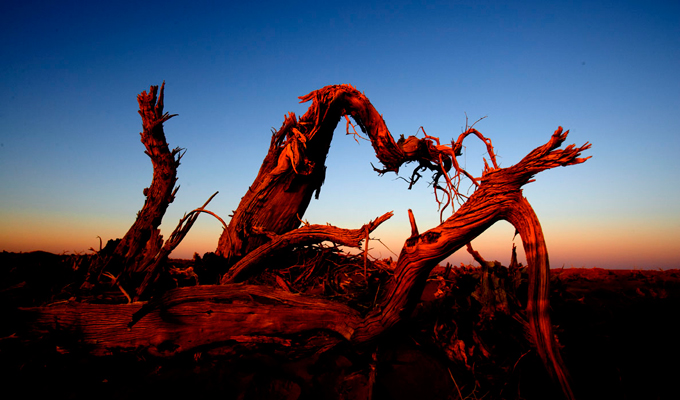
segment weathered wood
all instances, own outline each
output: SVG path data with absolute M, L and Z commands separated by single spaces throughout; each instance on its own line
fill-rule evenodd
M 294 246 L 307 245 L 329 241 L 341 245 L 359 248 L 362 240 L 366 240 L 366 235 L 374 230 L 383 222 L 394 214 L 390 211 L 358 229 L 352 230 L 339 228 L 329 225 L 307 225 L 281 235 L 273 237 L 271 241 L 250 252 L 230 269 L 221 279 L 222 284 L 241 282 L 253 273 L 257 266 L 266 258 L 277 252 Z
M 184 238 L 195 222 L 202 211 L 213 215 L 221 221 L 224 226 L 224 221 L 213 213 L 204 209 L 219 192 L 215 192 L 200 208 L 193 210 L 182 218 L 168 239 L 161 248 L 147 255 L 141 265 L 140 271 L 144 271 L 145 275 L 143 280 L 136 290 L 134 300 L 138 301 L 142 296 L 151 283 L 156 281 L 162 267 L 167 261 L 168 257 Z
M 103 354 L 115 350 L 136 350 L 143 349 L 157 356 L 170 356 L 183 352 L 204 348 L 208 349 L 233 343 L 276 343 L 291 347 L 291 336 L 303 332 L 323 331 L 333 334 L 326 341 L 335 342 L 343 338 L 349 339 L 353 333 L 352 325 L 359 315 L 355 310 L 335 302 L 293 294 L 279 289 L 258 286 L 238 285 L 205 285 L 171 290 L 160 298 L 149 303 L 138 303 L 114 305 L 71 302 L 38 308 L 27 308 L 23 311 L 37 313 L 36 326 L 41 330 L 70 332 L 92 347 L 94 354 Z
M 265 257 L 287 247 L 331 240 L 340 244 L 359 246 L 372 230 L 393 214 L 388 213 L 357 230 L 311 225 L 296 229 L 313 193 L 320 190 L 325 172 L 325 160 L 335 127 L 342 116 L 351 116 L 369 137 L 377 156 L 385 168 L 378 172 L 397 171 L 405 162 L 418 161 L 420 168 L 428 168 L 447 179 L 449 200 L 458 195 L 461 174 L 470 178 L 478 188 L 450 218 L 420 235 L 413 214 L 409 212 L 412 234 L 404 244 L 391 280 L 376 307 L 364 315 L 342 304 L 308 296 L 295 295 L 281 290 L 248 285 L 199 286 L 173 290 L 147 304 L 111 306 L 72 303 L 29 309 L 37 314 L 37 324 L 50 329 L 68 329 L 82 336 L 84 341 L 101 350 L 142 347 L 155 354 L 166 355 L 235 342 L 291 344 L 291 336 L 304 334 L 311 339 L 306 347 L 326 347 L 344 339 L 356 344 L 371 343 L 411 315 L 432 269 L 441 261 L 474 239 L 497 221 L 507 220 L 516 228 L 522 239 L 527 257 L 530 277 L 527 309 L 529 331 L 539 354 L 549 371 L 561 385 L 566 396 L 572 398 L 567 374 L 557 348 L 548 313 L 549 268 L 547 250 L 538 219 L 520 190 L 538 172 L 551 168 L 581 163 L 588 159 L 577 157 L 591 145 L 558 149 L 568 135 L 560 127 L 546 144 L 535 149 L 514 166 L 502 169 L 497 166 L 490 141 L 470 127 L 451 146 L 439 144 L 439 139 L 427 136 L 423 139 L 411 137 L 394 141 L 382 118 L 364 95 L 349 85 L 327 86 L 300 99 L 314 100 L 308 112 L 299 119 L 290 113 L 279 131 L 274 132 L 268 153 L 253 184 L 249 189 L 220 238 L 217 251 L 235 266 L 222 278 L 222 283 L 236 282 L 251 274 Z M 141 138 L 154 165 L 154 177 L 151 187 L 145 190 L 147 200 L 136 221 L 106 263 L 96 266 L 94 277 L 116 257 L 124 264 L 122 279 L 127 283 L 144 274 L 146 278 L 137 289 L 137 299 L 157 274 L 160 266 L 158 257 L 167 257 L 169 246 L 161 247 L 162 240 L 156 228 L 175 192 L 176 170 L 181 156 L 180 149 L 169 152 L 161 124 L 172 116 L 163 113 L 163 87 L 156 104 L 156 87 L 151 87 L 151 94 L 141 93 L 139 99 L 144 128 Z M 481 179 L 473 178 L 456 163 L 463 139 L 474 134 L 486 143 L 494 166 L 486 166 Z M 182 238 L 189 226 L 180 223 L 173 237 Z M 455 183 L 447 173 L 453 167 Z
M 589 144 L 576 148 L 570 146 L 563 150 L 556 150 L 566 137 L 559 128 L 548 143 L 532 152 L 515 166 L 488 172 L 482 179 L 480 187 L 455 214 L 439 226 L 408 239 L 400 255 L 390 289 L 377 307 L 364 318 L 348 307 L 329 301 L 291 294 L 277 289 L 241 285 L 199 286 L 171 291 L 142 310 L 140 319 L 131 329 L 142 327 L 141 338 L 150 335 L 147 339 L 131 338 L 129 348 L 142 344 L 156 347 L 172 339 L 174 349 L 188 350 L 196 346 L 218 342 L 224 338 L 248 335 L 276 337 L 288 333 L 319 329 L 332 331 L 355 343 L 372 341 L 410 315 L 432 268 L 451 253 L 468 243 L 497 221 L 505 219 L 516 226 L 525 245 L 532 281 L 529 296 L 529 308 L 536 345 L 544 355 L 550 368 L 563 374 L 553 340 L 548 339 L 551 327 L 547 311 L 547 253 L 540 229 L 520 189 L 536 172 L 557 166 L 584 162 L 578 156 Z M 132 322 L 132 313 L 139 310 L 139 306 L 107 306 L 104 315 L 96 311 L 99 305 L 72 304 L 37 309 L 41 324 L 59 322 L 59 326 L 74 326 L 87 331 L 86 338 L 100 347 L 121 346 L 128 340 L 123 325 Z M 220 312 L 235 318 L 209 318 L 214 304 L 221 304 Z M 249 300 L 242 304 L 237 301 L 245 296 Z M 94 328 L 84 328 L 82 324 L 94 324 Z M 149 325 L 140 325 L 146 318 Z M 307 321 L 312 314 L 315 322 Z M 212 338 L 199 338 L 211 335 L 218 335 Z M 106 322 L 111 317 L 116 323 Z
M 430 140 L 419 139 L 414 136 L 395 142 L 383 119 L 364 94 L 349 85 L 332 85 L 312 92 L 300 98 L 304 102 L 312 100 L 312 104 L 306 113 L 299 119 L 292 113 L 285 117 L 282 127 L 272 135 L 270 147 L 257 176 L 235 211 L 228 226 L 221 235 L 216 252 L 234 263 L 254 249 L 267 241 L 266 235 L 257 233 L 264 231 L 279 235 L 294 229 L 300 225 L 300 220 L 307 208 L 314 192 L 318 195 L 325 176 L 325 161 L 335 129 L 341 117 L 350 115 L 368 136 L 378 158 L 385 167 L 378 172 L 398 171 L 400 166 L 407 162 L 416 161 L 433 165 L 438 164 L 440 159 L 445 159 L 450 166 L 450 152 L 437 149 Z
M 144 259 L 153 259 L 162 246 L 162 239 L 158 229 L 169 204 L 173 201 L 179 186 L 175 188 L 177 169 L 183 154 L 178 147 L 170 152 L 163 128 L 163 123 L 175 116 L 164 112 L 164 82 L 158 94 L 158 86 L 151 86 L 149 92 L 144 91 L 137 96 L 139 107 L 139 113 L 142 119 L 143 130 L 140 134 L 142 142 L 146 148 L 145 153 L 150 157 L 153 167 L 153 177 L 150 187 L 143 189 L 146 200 L 135 221 L 118 244 L 112 254 L 102 257 L 99 262 L 92 266 L 86 279 L 86 286 L 94 284 L 98 281 L 101 273 L 109 266 L 113 266 L 117 269 L 116 273 L 122 273 L 118 280 L 127 282 L 135 275 L 143 273 L 140 267 L 148 264 Z
M 528 326 L 530 335 L 539 355 L 551 376 L 559 382 L 566 396 L 570 399 L 574 398 L 569 380 L 569 375 L 559 352 L 549 315 L 549 290 L 550 270 L 548 253 L 540 223 L 533 209 L 524 197 L 520 196 L 515 206 L 506 213 L 505 219 L 513 225 L 519 233 L 522 240 L 528 265 L 530 269 L 528 301 L 526 309 L 529 322 Z
M 547 266 L 547 252 L 538 221 L 531 218 L 533 212 L 521 193 L 521 186 L 529 182 L 536 173 L 554 167 L 583 163 L 588 158 L 578 158 L 581 152 L 591 147 L 588 143 L 578 148 L 572 145 L 562 150 L 556 150 L 566 138 L 568 131 L 563 133 L 561 126 L 552 136 L 548 143 L 534 150 L 517 164 L 509 168 L 490 170 L 483 176 L 479 187 L 462 207 L 442 224 L 418 236 L 409 238 L 404 245 L 395 270 L 393 285 L 379 307 L 356 328 L 354 339 L 361 342 L 371 340 L 410 315 L 431 271 L 439 262 L 471 241 L 499 220 L 507 220 L 517 228 L 524 243 L 528 258 L 531 282 L 527 307 L 533 315 L 529 322 L 536 345 L 547 367 L 559 380 L 565 389 L 565 395 L 571 396 L 568 384 L 564 378 L 567 374 L 554 341 L 554 337 L 547 338 L 551 333 L 550 319 L 547 313 L 549 272 Z
M 499 312 L 509 315 L 510 311 L 507 295 L 503 285 L 497 283 L 502 279 L 500 271 L 504 268 L 498 261 L 486 261 L 481 254 L 473 249 L 470 243 L 466 244 L 467 250 L 480 265 L 480 280 L 478 288 L 472 296 L 480 302 L 482 306 L 480 313 L 481 320 L 487 320 L 492 318 Z

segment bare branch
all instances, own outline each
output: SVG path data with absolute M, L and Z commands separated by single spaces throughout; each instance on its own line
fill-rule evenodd
M 157 277 L 161 267 L 175 248 L 180 244 L 197 219 L 200 212 L 205 212 L 214 216 L 225 225 L 223 220 L 218 216 L 212 212 L 205 210 L 205 208 L 210 202 L 219 192 L 215 192 L 201 207 L 192 211 L 181 218 L 177 226 L 163 246 L 161 250 L 153 254 L 153 256 L 147 259 L 141 269 L 146 272 L 144 279 L 141 284 L 137 289 L 134 300 L 137 301 L 144 293 L 149 286 Z
M 261 261 L 277 251 L 295 246 L 306 245 L 328 241 L 347 246 L 359 248 L 362 241 L 366 239 L 367 235 L 392 216 L 393 212 L 388 212 L 358 229 L 351 230 L 339 228 L 329 225 L 307 225 L 279 236 L 249 253 L 231 268 L 221 279 L 221 284 L 241 282 L 248 276 L 253 274 L 254 270 Z

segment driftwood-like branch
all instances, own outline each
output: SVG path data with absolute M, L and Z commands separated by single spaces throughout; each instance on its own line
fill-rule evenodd
M 526 199 L 520 196 L 515 206 L 506 212 L 504 218 L 514 226 L 519 233 L 522 240 L 529 269 L 530 267 L 527 311 L 529 322 L 529 332 L 539 355 L 551 376 L 560 384 L 566 396 L 570 399 L 574 398 L 569 381 L 569 376 L 558 349 L 549 314 L 549 279 L 550 269 L 547 249 L 540 224 L 538 218 Z
M 494 264 L 493 262 L 490 262 L 484 259 L 479 252 L 475 251 L 472 247 L 471 243 L 467 243 L 469 244 L 466 244 L 466 248 L 469 254 L 473 256 L 473 258 L 476 262 L 480 264 L 481 267 L 487 267 Z
M 349 307 L 330 301 L 293 294 L 279 289 L 260 286 L 240 285 L 202 285 L 171 290 L 158 299 L 146 304 L 136 303 L 119 305 L 89 304 L 74 302 L 24 310 L 38 312 L 36 322 L 40 329 L 70 331 L 85 343 L 92 345 L 94 354 L 106 354 L 113 350 L 132 350 L 145 349 L 152 354 L 160 356 L 170 356 L 183 352 L 225 346 L 237 343 L 275 343 L 290 347 L 296 343 L 292 339 L 293 335 L 306 332 L 326 332 L 325 340 L 319 343 L 321 347 L 352 337 L 352 324 L 358 317 L 358 313 Z
M 257 266 L 265 259 L 278 251 L 294 247 L 330 241 L 340 245 L 358 248 L 366 238 L 366 234 L 372 232 L 383 222 L 393 216 L 393 212 L 388 212 L 358 229 L 344 229 L 329 225 L 307 225 L 273 238 L 274 239 L 250 252 L 230 269 L 221 279 L 221 284 L 241 282 L 253 274 Z

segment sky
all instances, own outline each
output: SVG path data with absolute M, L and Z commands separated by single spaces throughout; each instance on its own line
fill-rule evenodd
M 99 240 L 123 237 L 144 202 L 143 189 L 151 183 L 152 166 L 138 137 L 142 129 L 135 95 L 165 81 L 165 111 L 179 115 L 164 124 L 168 145 L 187 149 L 178 171 L 180 188 L 160 227 L 167 238 L 183 214 L 202 205 L 214 192 L 220 191 L 208 208 L 227 220 L 255 177 L 268 148 L 272 130 L 280 127 L 287 111 L 302 115 L 310 104 L 299 104 L 298 97 L 327 85 L 349 83 L 364 93 L 383 116 L 393 136 L 416 134 L 421 125 L 428 134 L 449 141 L 482 116 L 475 127 L 492 140 L 502 168 L 513 165 L 533 149 L 547 142 L 558 125 L 571 131 L 565 144 L 592 142 L 586 163 L 542 172 L 523 191 L 541 221 L 553 268 L 570 267 L 630 269 L 680 268 L 680 194 L 678 158 L 680 110 L 680 1 L 498 1 L 222 2 L 101 2 L 8 0 L 0 9 L 0 250 L 18 252 L 88 253 L 89 248 L 99 249 Z M 347 137 L 340 122 L 329 153 L 327 175 L 319 200 L 313 200 L 303 219 L 312 224 L 329 224 L 354 229 L 390 210 L 396 214 L 373 233 L 372 256 L 396 259 L 410 231 L 407 209 L 413 209 L 421 233 L 439 224 L 439 213 L 431 188 L 423 178 L 412 190 L 394 174 L 376 175 L 370 163 L 378 164 L 370 144 Z M 222 227 L 218 220 L 204 213 L 172 256 L 183 258 L 215 250 Z M 510 224 L 501 221 L 471 243 L 484 257 L 507 265 L 513 243 L 522 248 Z M 469 137 L 460 161 L 475 177 L 481 174 L 485 151 L 481 142 Z M 456 264 L 473 262 L 464 248 L 446 260 Z M 412 167 L 402 167 L 400 176 L 409 177 Z

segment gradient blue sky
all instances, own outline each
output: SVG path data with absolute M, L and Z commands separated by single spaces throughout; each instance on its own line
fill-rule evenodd
M 208 208 L 227 219 L 252 181 L 267 150 L 272 128 L 279 128 L 288 110 L 301 115 L 308 107 L 296 98 L 328 84 L 351 83 L 369 97 L 395 136 L 416 134 L 419 126 L 446 141 L 459 135 L 465 125 L 465 112 L 471 121 L 488 116 L 475 127 L 492 139 L 502 166 L 509 166 L 546 141 L 559 125 L 571 131 L 567 143 L 593 143 L 587 163 L 543 172 L 523 191 L 542 222 L 553 267 L 680 268 L 680 194 L 678 158 L 680 109 L 680 1 L 488 2 L 484 1 L 410 2 L 201 2 L 2 1 L 0 19 L 0 250 L 21 251 L 83 252 L 99 245 L 97 236 L 107 239 L 123 236 L 144 201 L 142 189 L 150 184 L 152 168 L 137 134 L 142 130 L 135 95 L 166 80 L 166 111 L 180 115 L 164 125 L 170 146 L 188 149 L 178 172 L 181 187 L 161 226 L 166 237 L 184 213 L 201 205 L 215 190 L 220 192 Z M 353 229 L 391 209 L 396 215 L 373 234 L 397 254 L 410 231 L 406 209 L 413 208 L 421 232 L 439 223 L 431 188 L 422 180 L 412 191 L 392 174 L 378 177 L 369 164 L 377 162 L 369 144 L 346 137 L 341 123 L 329 153 L 327 178 L 319 201 L 313 201 L 304 219 Z M 185 257 L 214 250 L 222 227 L 216 219 L 204 214 L 173 256 Z M 501 222 L 472 243 L 486 258 L 508 263 L 514 230 Z M 484 147 L 470 137 L 461 162 L 479 176 Z M 390 251 L 373 241 L 373 255 L 390 257 Z M 450 258 L 454 262 L 471 262 L 471 257 L 464 250 Z

